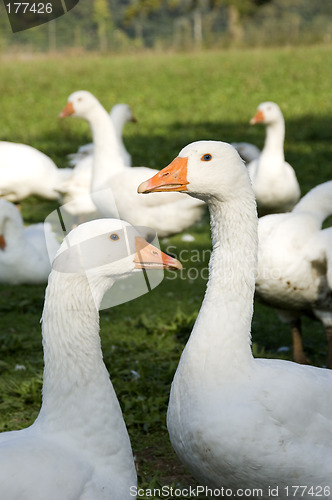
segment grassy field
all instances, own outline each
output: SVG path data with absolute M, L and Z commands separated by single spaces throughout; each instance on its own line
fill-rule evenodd
M 46 153 L 62 168 L 67 164 L 66 155 L 76 150 L 78 146 L 91 140 L 87 124 L 78 120 L 59 121 L 58 115 L 71 92 L 81 89 L 91 90 L 107 108 L 118 102 L 128 102 L 131 106 L 139 123 L 126 125 L 125 141 L 135 164 L 158 168 L 165 166 L 187 143 L 201 139 L 252 142 L 262 147 L 265 130 L 261 127 L 250 127 L 248 123 L 260 102 L 270 100 L 277 102 L 283 110 L 286 122 L 285 155 L 296 171 L 304 195 L 311 187 L 332 178 L 332 104 L 331 95 L 332 65 L 327 63 L 332 58 L 332 47 L 302 48 L 199 53 L 188 55 L 145 55 L 122 57 L 77 56 L 65 57 L 1 60 L 0 87 L 1 130 L 0 139 L 30 144 Z M 189 231 L 196 239 L 192 242 L 183 242 L 179 234 L 162 243 L 163 249 L 183 258 L 184 269 L 177 277 L 168 272 L 161 284 L 152 292 L 129 303 L 101 312 L 101 333 L 104 358 L 122 407 L 137 461 L 140 486 L 148 488 L 173 484 L 188 486 L 196 483 L 179 463 L 169 444 L 165 420 L 170 385 L 181 353 L 202 300 L 205 288 L 210 239 L 207 215 L 203 222 Z M 43 363 L 39 322 L 43 306 L 44 286 L 13 286 L 1 285 L 0 293 L 0 431 L 19 429 L 32 423 L 39 411 Z M 280 323 L 274 311 L 256 304 L 252 330 L 254 354 L 266 357 L 280 357 L 279 346 L 292 346 L 288 327 Z M 327 352 L 322 326 L 307 319 L 304 323 L 304 339 L 306 350 L 313 364 L 322 366 Z M 22 213 L 27 224 L 42 221 L 58 204 L 35 198 L 22 201 Z M 281 355 L 291 360 L 290 351 Z

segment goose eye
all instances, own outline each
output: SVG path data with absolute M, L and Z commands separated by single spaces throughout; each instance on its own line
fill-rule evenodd
M 113 233 L 110 235 L 110 239 L 113 241 L 115 241 L 119 240 L 119 235 L 115 233 Z
M 212 155 L 210 154 L 204 154 L 201 158 L 202 161 L 210 161 L 212 159 Z

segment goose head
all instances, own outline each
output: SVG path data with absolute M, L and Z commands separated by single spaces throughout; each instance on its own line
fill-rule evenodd
M 273 102 L 263 102 L 258 106 L 256 114 L 251 118 L 250 123 L 252 125 L 260 123 L 267 125 L 273 124 L 283 118 L 283 116 L 279 106 Z
M 177 157 L 166 167 L 150 179 L 140 184 L 138 188 L 138 193 L 147 193 L 163 191 L 170 191 L 185 192 L 193 196 L 208 202 L 213 197 L 223 201 L 235 198 L 239 195 L 239 191 L 241 187 L 248 188 L 250 183 L 247 171 L 243 161 L 235 149 L 228 143 L 216 141 L 198 141 L 190 144 L 183 148 Z
M 79 225 L 66 236 L 57 253 L 52 266 L 54 270 L 63 273 L 87 275 L 90 283 L 105 281 L 105 289 L 109 288 L 108 282 L 112 283 L 142 269 L 182 269 L 180 262 L 161 251 L 156 247 L 145 240 L 137 230 L 127 222 L 116 219 L 98 219 Z
M 96 107 L 100 105 L 99 101 L 88 91 L 76 91 L 69 96 L 66 105 L 59 115 L 60 118 L 64 118 L 69 116 L 73 116 L 87 120 L 90 114 Z
M 134 122 L 134 123 L 138 120 L 134 117 L 131 109 L 129 105 L 124 103 L 120 103 L 114 105 L 111 110 L 110 115 L 113 121 L 117 123 L 124 124 L 127 122 Z

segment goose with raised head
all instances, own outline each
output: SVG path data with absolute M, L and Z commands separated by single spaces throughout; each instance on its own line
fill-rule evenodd
M 116 282 L 144 269 L 182 268 L 180 263 L 145 241 L 133 227 L 121 220 L 99 219 L 80 225 L 66 236 L 54 260 L 46 291 L 42 322 L 44 357 L 44 369 L 41 411 L 35 421 L 29 428 L 0 434 L 0 498 L 8 500 L 128 500 L 134 497 L 131 488 L 136 486 L 136 474 L 130 442 L 119 404 L 103 360 L 100 342 L 98 309 L 104 295 Z
M 149 176 L 154 174 L 158 171 L 145 167 L 130 168 L 126 166 L 121 156 L 113 126 L 108 114 L 101 104 L 89 91 L 78 91 L 69 96 L 67 104 L 60 116 L 72 116 L 84 119 L 89 123 L 92 131 L 94 146 L 94 153 L 93 170 L 91 186 L 91 197 L 99 212 L 104 216 L 121 218 L 136 226 L 145 226 L 156 230 L 159 236 L 166 236 L 180 232 L 189 227 L 201 218 L 205 207 L 203 202 L 185 197 L 178 193 L 164 193 L 158 196 L 142 197 L 137 194 L 137 185 Z
M 288 499 L 294 485 L 301 485 L 301 498 L 311 499 L 313 494 L 323 494 L 331 498 L 332 478 L 332 393 L 332 373 L 328 370 L 280 360 L 254 358 L 251 349 L 251 327 L 256 276 L 258 243 L 256 202 L 247 170 L 236 150 L 230 144 L 214 141 L 200 141 L 187 145 L 169 166 L 139 186 L 138 191 L 142 193 L 177 190 L 207 201 L 210 213 L 213 250 L 210 261 L 210 274 L 205 296 L 197 319 L 181 357 L 172 385 L 167 418 L 167 423 L 171 441 L 178 456 L 200 483 L 214 489 L 230 489 L 232 498 L 243 498 L 243 492 L 254 498 L 259 488 L 261 498 L 267 498 L 272 494 L 279 499 Z
M 264 146 L 259 157 L 248 164 L 248 169 L 257 202 L 258 212 L 260 216 L 270 213 L 277 213 L 290 211 L 300 198 L 300 189 L 294 169 L 285 161 L 284 150 L 285 124 L 284 118 L 279 106 L 275 103 L 271 102 L 264 102 L 259 105 L 256 114 L 250 121 L 251 124 L 261 123 L 266 125 L 266 136 Z
M 258 269 L 256 283 L 256 297 L 264 303 L 275 308 L 282 320 L 290 324 L 293 338 L 293 359 L 301 364 L 309 362 L 304 351 L 301 332 L 301 316 L 306 315 L 318 318 L 322 323 L 324 327 L 328 345 L 327 367 L 332 369 L 332 228 L 322 229 L 322 224 L 327 217 L 332 214 L 332 180 L 315 187 L 306 194 L 293 209 L 291 213 L 267 215 L 259 219 L 258 232 L 259 239 L 258 262 Z
M 137 121 L 133 114 L 129 105 L 124 103 L 118 103 L 113 106 L 109 115 L 113 123 L 119 146 L 121 155 L 125 164 L 128 166 L 132 166 L 132 159 L 130 154 L 127 150 L 123 141 L 123 129 L 126 123 L 131 122 L 135 123 Z M 90 167 L 92 170 L 92 157 L 94 149 L 93 142 L 79 147 L 77 153 L 71 154 L 69 156 L 71 166 L 76 167 L 83 158 L 90 157 Z
M 53 161 L 46 155 L 40 151 L 28 145 L 1 141 L 0 144 L 0 196 L 12 202 L 17 202 L 31 195 L 36 195 L 48 199 L 55 200 L 59 198 L 59 193 L 56 189 L 73 174 L 72 168 L 58 168 Z
M 49 224 L 39 223 L 25 227 L 20 213 L 16 206 L 7 200 L 0 199 L 0 283 L 15 284 L 37 284 L 46 283 L 51 269 L 51 263 L 60 245 Z

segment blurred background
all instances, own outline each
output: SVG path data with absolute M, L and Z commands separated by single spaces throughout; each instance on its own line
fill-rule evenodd
M 332 2 L 327 0 L 152 0 L 80 0 L 77 6 L 67 14 L 46 24 L 13 35 L 5 11 L 4 4 L 0 3 L 0 53 L 73 51 L 78 50 L 122 53 L 146 50 L 186 50 L 212 48 L 270 46 L 328 43 L 332 41 Z

